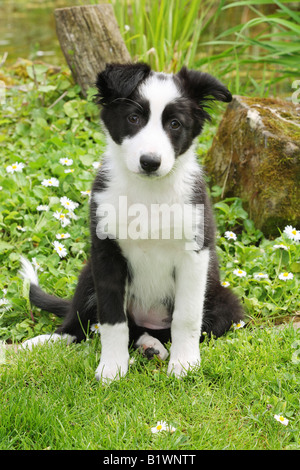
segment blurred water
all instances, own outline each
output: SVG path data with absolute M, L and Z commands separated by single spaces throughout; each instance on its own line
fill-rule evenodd
M 39 57 L 46 62 L 56 64 L 61 63 L 63 57 L 55 31 L 55 23 L 53 11 L 57 8 L 78 5 L 83 2 L 76 0 L 0 0 L 0 61 L 4 53 L 8 52 L 6 63 L 13 63 L 18 57 L 27 58 L 35 58 Z

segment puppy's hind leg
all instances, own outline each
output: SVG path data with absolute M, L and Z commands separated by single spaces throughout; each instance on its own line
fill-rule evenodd
M 145 333 L 141 335 L 137 341 L 136 340 L 135 346 L 149 359 L 153 358 L 155 354 L 159 359 L 164 360 L 168 357 L 168 352 L 167 350 L 158 339 L 151 336 L 147 333 L 145 331 Z

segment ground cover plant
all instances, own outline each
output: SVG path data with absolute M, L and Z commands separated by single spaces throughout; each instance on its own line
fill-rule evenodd
M 202 368 L 191 372 L 182 381 L 166 376 L 166 364 L 156 359 L 148 361 L 132 350 L 129 374 L 119 382 L 103 387 L 93 377 L 100 358 L 101 344 L 96 325 L 90 325 L 86 342 L 69 346 L 57 343 L 29 351 L 16 349 L 21 342 L 36 335 L 54 331 L 59 322 L 57 318 L 30 305 L 28 298 L 28 286 L 18 275 L 20 254 L 35 263 L 41 286 L 49 292 L 68 299 L 72 296 L 79 272 L 89 256 L 89 191 L 104 151 L 105 139 L 99 125 L 99 111 L 92 102 L 92 91 L 87 99 L 83 99 L 68 70 L 23 60 L 12 68 L 1 68 L 1 78 L 7 87 L 0 89 L 0 264 L 0 449 L 13 449 L 300 449 L 299 391 L 300 333 L 290 323 L 299 316 L 300 227 L 286 226 L 275 239 L 266 239 L 249 218 L 239 198 L 220 200 L 221 188 L 211 187 L 217 224 L 217 246 L 223 282 L 241 297 L 246 311 L 245 324 L 234 325 L 227 336 L 201 343 Z M 214 63 L 222 76 L 230 72 L 237 49 L 245 62 L 250 59 L 244 28 L 239 26 L 235 44 L 230 44 L 227 53 Z M 191 9 L 188 23 L 180 46 L 193 65 L 198 54 L 193 45 L 198 31 L 192 27 L 195 10 Z M 213 120 L 199 139 L 198 155 L 201 162 L 210 146 L 223 109 L 215 110 Z M 294 51 L 280 42 L 281 54 L 288 66 L 281 70 L 281 77 L 292 73 Z M 266 70 L 263 85 L 250 84 L 260 93 L 268 92 L 278 77 L 268 75 Z M 160 53 L 146 56 L 164 62 L 164 54 L 174 46 L 169 32 L 170 48 L 166 42 Z M 240 74 L 235 72 L 232 83 L 237 91 L 241 87 Z M 268 37 L 261 32 L 256 39 L 268 46 Z M 212 21 L 209 14 L 201 18 L 201 28 Z M 158 29 L 152 31 L 152 39 L 161 42 Z M 280 36 L 285 39 L 293 28 L 289 25 Z M 174 68 L 184 56 L 175 55 Z M 176 34 L 176 28 L 169 15 L 169 25 Z M 278 16 L 271 16 L 270 23 L 276 23 Z M 276 2 L 287 13 L 287 5 Z M 216 40 L 225 41 L 224 35 Z

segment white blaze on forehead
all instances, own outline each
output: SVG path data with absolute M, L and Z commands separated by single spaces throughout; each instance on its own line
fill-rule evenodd
M 141 85 L 140 92 L 149 102 L 150 106 L 150 119 L 152 118 L 159 119 L 159 116 L 161 116 L 166 105 L 180 97 L 179 91 L 172 77 L 172 75 L 154 74 Z
M 167 105 L 181 96 L 172 76 L 173 75 L 165 75 L 156 73 L 150 76 L 146 81 L 142 83 L 139 89 L 140 95 L 149 102 L 150 112 L 149 119 L 144 126 L 135 134 L 124 139 L 120 147 L 121 152 L 119 156 L 119 161 L 124 163 L 128 170 L 134 173 L 141 173 L 140 156 L 152 153 L 158 155 L 161 159 L 161 164 L 156 172 L 156 176 L 163 176 L 167 174 L 172 170 L 175 160 L 175 152 L 171 141 L 167 133 L 163 127 L 162 118 L 163 111 Z

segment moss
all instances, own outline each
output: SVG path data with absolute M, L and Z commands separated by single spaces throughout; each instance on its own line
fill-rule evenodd
M 300 193 L 300 117 L 296 114 L 295 105 L 278 100 L 238 97 L 229 105 L 220 125 L 216 136 L 205 160 L 206 168 L 211 177 L 212 184 L 217 184 L 224 189 L 223 196 L 239 196 L 246 202 L 245 206 L 257 226 L 267 235 L 278 235 L 278 227 L 282 228 L 288 223 L 297 223 L 300 219 L 300 209 L 299 205 Z M 260 114 L 262 125 L 250 126 L 247 117 L 249 108 L 257 110 Z M 280 117 L 276 116 L 270 109 L 275 110 Z

